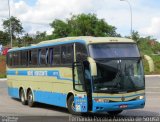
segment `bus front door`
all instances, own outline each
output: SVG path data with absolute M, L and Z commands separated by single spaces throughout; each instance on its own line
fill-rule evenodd
M 88 103 L 86 89 L 84 74 L 84 70 L 83 65 L 82 63 L 75 62 L 73 65 L 73 87 L 75 92 L 74 99 L 75 111 L 78 112 L 87 112 L 88 110 Z

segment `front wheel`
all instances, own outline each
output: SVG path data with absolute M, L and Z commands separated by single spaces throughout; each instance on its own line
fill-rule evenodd
M 68 110 L 71 114 L 76 115 L 81 115 L 81 113 L 80 112 L 76 112 L 75 107 L 74 98 L 73 94 L 72 96 L 70 96 L 67 102 Z
M 33 99 L 33 95 L 31 89 L 28 93 L 27 97 L 28 105 L 31 107 L 35 106 L 35 103 Z
M 122 110 L 117 110 L 119 111 L 108 111 L 107 113 L 111 116 L 116 116 L 122 112 Z

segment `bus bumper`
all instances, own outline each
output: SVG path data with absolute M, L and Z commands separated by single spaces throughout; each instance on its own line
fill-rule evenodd
M 113 111 L 122 110 L 133 109 L 144 108 L 145 104 L 145 99 L 141 99 L 141 100 L 130 101 L 122 102 L 107 102 L 109 103 L 101 102 L 97 102 L 93 100 L 93 107 L 92 112 L 102 112 Z

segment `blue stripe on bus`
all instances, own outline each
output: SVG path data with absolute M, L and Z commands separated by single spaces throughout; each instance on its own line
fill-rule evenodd
M 46 44 L 41 44 L 33 46 L 25 47 L 20 48 L 10 49 L 8 52 L 16 51 L 25 50 L 37 48 L 40 48 L 49 46 L 53 46 L 58 45 L 67 44 L 79 42 L 80 43 L 85 44 L 87 43 L 83 40 L 67 40 L 69 41 L 59 42 L 53 42 Z
M 59 80 L 63 80 L 74 81 L 72 79 L 68 78 L 62 78 L 60 75 L 59 71 L 58 70 L 54 70 L 50 71 L 44 70 L 37 71 L 31 70 L 17 70 L 19 71 L 13 70 L 8 70 L 7 73 L 7 75 L 16 76 L 44 76 L 55 77 Z M 41 74 L 38 74 L 39 73 Z

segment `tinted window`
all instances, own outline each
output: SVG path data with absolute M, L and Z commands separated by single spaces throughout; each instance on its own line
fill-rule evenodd
M 62 60 L 61 58 L 62 64 L 71 64 L 73 61 L 73 45 L 65 45 L 61 47 L 61 54 Z
M 29 52 L 29 60 L 31 65 L 37 65 L 37 60 L 38 62 L 37 57 L 37 50 L 35 49 L 30 51 Z
M 28 52 L 26 51 L 21 51 L 21 56 L 20 61 L 21 59 L 21 65 L 23 66 L 27 66 L 28 64 Z
M 13 53 L 8 53 L 7 58 L 7 65 L 9 66 L 13 66 Z
M 59 65 L 61 62 L 61 57 L 60 53 L 61 55 L 60 50 L 60 46 L 56 46 L 54 47 L 53 48 L 53 60 L 52 65 Z
M 19 52 L 14 52 L 13 55 L 13 64 L 14 66 L 18 66 L 19 64 Z
M 39 65 L 47 65 L 48 63 L 48 48 L 44 48 L 46 49 L 39 49 Z
M 86 60 L 87 58 L 87 51 L 85 45 L 77 43 L 76 46 L 76 61 L 80 62 Z
M 49 64 L 53 65 L 53 48 L 50 48 L 49 51 Z

